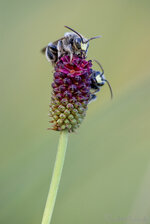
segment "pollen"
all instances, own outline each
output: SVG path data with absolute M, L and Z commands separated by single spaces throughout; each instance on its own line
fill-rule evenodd
M 70 70 L 70 73 L 73 74 L 76 72 L 74 70 Z

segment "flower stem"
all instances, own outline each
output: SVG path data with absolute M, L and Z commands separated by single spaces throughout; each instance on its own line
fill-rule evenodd
M 59 184 L 61 177 L 62 170 L 64 162 L 67 145 L 68 139 L 68 132 L 64 130 L 65 131 L 61 131 L 60 136 L 58 147 L 57 155 L 56 157 L 55 164 L 54 168 L 51 182 L 49 191 L 45 208 L 42 221 L 42 224 L 50 224 L 53 212 L 54 207 L 57 194 L 58 188 L 59 188 Z

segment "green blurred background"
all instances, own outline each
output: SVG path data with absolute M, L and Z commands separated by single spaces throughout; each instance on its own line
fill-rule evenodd
M 24 0 L 5 1 L 0 0 L 0 25 L 1 31 L 0 35 L 1 51 L 0 57 L 1 83 L 1 106 L 0 177 L 0 224 L 40 224 L 42 217 L 52 173 L 59 136 L 59 132 L 47 131 L 48 123 L 48 106 L 50 99 L 52 75 L 53 68 L 40 53 L 40 49 L 48 43 L 62 37 L 66 30 L 63 25 L 68 25 L 88 37 L 95 35 L 102 35 L 102 39 L 91 41 L 87 59 L 98 59 L 105 69 L 105 74 L 112 86 L 115 100 L 111 101 L 108 87 L 105 85 L 98 95 L 98 100 L 90 104 L 87 116 L 77 133 L 70 134 L 68 148 L 60 187 L 52 220 L 52 224 L 92 224 L 108 223 L 113 224 L 136 223 L 141 224 L 150 223 L 150 108 L 150 2 L 146 0 L 95 0 L 91 1 L 81 0 L 70 1 L 66 0 L 61 1 L 55 0 L 44 1 Z M 98 70 L 97 65 L 93 67 Z

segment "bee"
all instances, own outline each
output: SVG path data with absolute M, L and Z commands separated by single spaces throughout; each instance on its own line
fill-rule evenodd
M 96 60 L 94 60 L 99 66 L 101 70 L 102 71 L 97 71 L 93 70 L 92 72 L 91 79 L 91 84 L 90 86 L 92 91 L 91 93 L 91 97 L 90 102 L 96 99 L 96 93 L 100 91 L 101 88 L 106 82 L 108 86 L 110 91 L 111 96 L 111 100 L 113 97 L 113 93 L 110 83 L 109 83 L 107 79 L 106 81 L 104 74 L 104 70 L 100 63 Z
M 64 34 L 64 37 L 63 37 L 58 40 L 49 43 L 48 46 L 42 49 L 42 53 L 45 53 L 47 59 L 52 62 L 53 67 L 59 59 L 61 57 L 66 54 L 67 54 L 70 56 L 70 60 L 71 62 L 74 54 L 75 54 L 83 58 L 85 58 L 86 57 L 89 46 L 89 41 L 95 39 L 99 38 L 102 36 L 98 36 L 87 39 L 84 37 L 79 33 L 73 29 L 67 26 L 64 27 L 66 28 L 72 31 L 73 32 L 68 32 Z

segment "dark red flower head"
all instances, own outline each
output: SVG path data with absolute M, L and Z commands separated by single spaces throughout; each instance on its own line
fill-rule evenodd
M 79 127 L 82 121 L 85 116 L 87 108 L 90 98 L 90 85 L 91 83 L 90 78 L 92 71 L 92 65 L 91 61 L 87 61 L 84 59 L 74 55 L 72 60 L 70 63 L 70 57 L 65 55 L 58 61 L 55 67 L 54 79 L 52 85 L 53 90 L 52 95 L 50 107 L 50 117 L 52 118 L 51 123 L 53 123 L 52 129 L 60 131 L 66 129 L 70 132 L 72 132 Z

